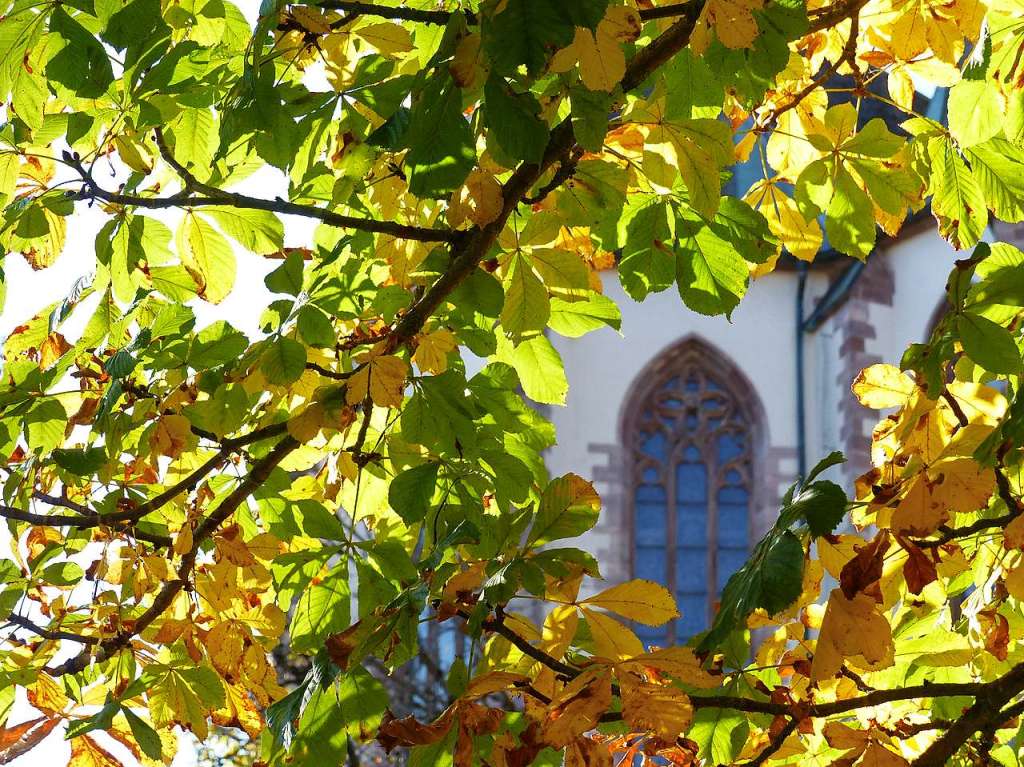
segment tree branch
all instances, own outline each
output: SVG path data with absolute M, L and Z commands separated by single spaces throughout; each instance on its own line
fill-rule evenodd
M 385 221 L 339 214 L 323 208 L 295 203 L 278 198 L 271 200 L 216 189 L 197 182 L 197 188 L 204 191 L 205 195 L 193 195 L 188 193 L 188 187 L 180 193 L 166 197 L 149 197 L 112 192 L 101 187 L 75 155 L 65 151 L 63 160 L 80 174 L 84 187 L 78 192 L 70 195 L 74 200 L 99 199 L 112 204 L 149 209 L 192 208 L 196 207 L 219 206 L 261 210 L 282 214 L 315 219 L 334 227 L 390 235 L 398 238 L 426 242 L 449 242 L 456 236 L 452 230 L 406 225 L 391 221 Z
M 453 14 L 462 13 L 465 17 L 467 24 L 473 26 L 480 22 L 476 14 L 468 10 L 459 11 L 423 10 L 400 6 L 393 6 L 355 0 L 326 0 L 320 3 L 321 8 L 346 12 L 351 14 L 376 16 L 383 18 L 437 25 L 446 25 Z M 645 21 L 681 16 L 691 12 L 694 5 L 699 4 L 694 0 L 688 2 L 680 2 L 658 7 L 639 10 L 640 18 Z
M 8 623 L 24 628 L 39 636 L 49 640 L 65 640 L 77 642 L 86 645 L 91 645 L 99 643 L 101 641 L 98 637 L 86 636 L 62 630 L 51 630 L 42 627 L 25 617 L 12 613 L 7 618 Z
M 193 532 L 193 544 L 189 551 L 184 554 L 176 572 L 177 578 L 165 583 L 154 599 L 152 604 L 132 623 L 131 628 L 98 643 L 95 652 L 86 651 L 55 667 L 46 670 L 53 677 L 77 673 L 85 669 L 92 660 L 101 661 L 111 657 L 127 647 L 133 638 L 142 632 L 171 606 L 175 597 L 183 590 L 190 579 L 201 546 L 232 513 L 257 489 L 263 484 L 277 465 L 301 444 L 290 436 L 285 436 L 265 457 L 254 463 L 249 473 L 212 513 L 203 520 Z
M 1003 676 L 984 686 L 984 690 L 977 695 L 975 703 L 960 717 L 913 762 L 914 767 L 943 767 L 974 733 L 985 730 L 1005 720 L 1002 709 L 1009 701 L 1024 689 L 1024 664 L 1019 664 Z

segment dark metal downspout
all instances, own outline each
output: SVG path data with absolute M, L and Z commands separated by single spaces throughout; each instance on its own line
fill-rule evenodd
M 800 261 L 797 265 L 798 275 L 796 299 L 796 373 L 797 471 L 798 477 L 803 478 L 806 472 L 806 414 L 804 344 L 804 334 L 814 334 L 824 323 L 830 317 L 842 307 L 850 297 L 852 290 L 863 273 L 866 265 L 866 260 L 855 261 L 837 278 L 833 281 L 808 316 L 804 316 L 804 299 L 808 269 L 808 263 Z

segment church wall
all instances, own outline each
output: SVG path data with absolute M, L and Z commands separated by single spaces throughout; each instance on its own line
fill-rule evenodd
M 702 317 L 685 308 L 675 290 L 665 291 L 638 303 L 624 294 L 613 271 L 601 274 L 605 293 L 620 306 L 623 317 L 622 334 L 606 328 L 579 339 L 551 338 L 563 359 L 570 387 L 566 406 L 546 409 L 557 429 L 558 443 L 546 456 L 552 477 L 573 471 L 593 480 L 604 501 L 600 524 L 579 542 L 600 560 L 606 580 L 617 582 L 631 577 L 622 421 L 631 393 L 647 367 L 686 338 L 700 338 L 732 362 L 757 394 L 764 417 L 761 443 L 755 451 L 756 484 L 751 532 L 758 537 L 774 520 L 780 496 L 796 475 L 795 321 L 796 273 L 778 272 L 754 282 L 730 321 L 722 317 Z M 878 414 L 861 407 L 851 395 L 849 385 L 860 368 L 878 361 L 898 362 L 907 344 L 924 338 L 941 299 L 946 276 L 957 254 L 944 243 L 931 226 L 919 226 L 898 241 L 879 248 L 851 292 L 850 300 L 814 334 L 805 335 L 806 439 L 809 466 L 835 448 L 853 458 L 845 469 L 831 475 L 851 490 L 853 479 L 866 468 L 866 449 Z M 808 277 L 804 312 L 809 312 L 840 270 L 815 270 Z
M 552 477 L 574 470 L 593 479 L 604 503 L 600 525 L 580 543 L 599 558 L 609 581 L 630 578 L 625 489 L 625 460 L 621 444 L 623 412 L 632 391 L 647 366 L 684 339 L 694 337 L 708 343 L 733 362 L 757 394 L 765 419 L 755 460 L 759 481 L 755 496 L 752 535 L 759 536 L 773 521 L 779 497 L 796 472 L 794 333 L 796 280 L 792 274 L 776 273 L 756 281 L 729 321 L 723 317 L 702 317 L 685 308 L 675 290 L 651 296 L 639 304 L 623 293 L 615 273 L 602 274 L 605 293 L 619 305 L 623 314 L 622 335 L 606 328 L 579 339 L 552 339 L 563 358 L 569 383 L 567 406 L 551 408 L 546 412 L 557 428 L 558 444 L 546 454 Z M 814 274 L 808 284 L 823 289 L 827 277 Z M 808 349 L 809 361 L 815 358 L 814 349 Z

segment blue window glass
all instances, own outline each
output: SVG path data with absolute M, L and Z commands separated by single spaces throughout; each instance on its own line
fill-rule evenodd
M 681 615 L 674 625 L 662 627 L 635 627 L 640 638 L 652 645 L 684 640 L 707 629 L 725 582 L 746 561 L 750 544 L 752 420 L 748 411 L 749 393 L 736 394 L 735 378 L 709 359 L 709 355 L 695 346 L 692 352 L 681 354 L 678 363 L 651 384 L 638 403 L 632 458 L 634 467 L 633 506 L 633 576 L 663 583 L 677 598 Z

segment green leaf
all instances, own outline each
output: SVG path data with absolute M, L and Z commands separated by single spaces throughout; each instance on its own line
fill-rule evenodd
M 305 347 L 299 342 L 287 337 L 281 337 L 272 341 L 262 356 L 260 369 L 269 382 L 276 385 L 286 386 L 296 381 L 303 373 L 307 359 Z
M 597 522 L 600 510 L 600 499 L 591 483 L 574 474 L 568 474 L 551 481 L 542 493 L 539 506 L 527 541 L 529 545 L 539 546 L 554 540 L 578 537 L 592 528 Z
M 388 491 L 388 502 L 392 509 L 409 525 L 424 519 L 430 507 L 437 483 L 439 464 L 431 462 L 406 470 L 394 477 Z
M 621 327 L 621 313 L 614 301 L 601 294 L 589 292 L 585 300 L 566 301 L 554 297 L 550 303 L 551 316 L 548 321 L 548 327 L 561 335 L 572 338 L 576 338 L 603 327 L 610 327 L 618 331 Z
M 516 370 L 526 395 L 537 402 L 545 404 L 564 404 L 568 386 L 561 358 L 549 339 L 543 335 L 538 335 L 524 341 L 514 348 L 502 335 L 498 337 L 497 359 L 510 365 Z
M 69 723 L 65 733 L 65 739 L 69 740 L 95 730 L 106 730 L 111 728 L 114 716 L 120 711 L 120 703 L 108 694 L 107 700 L 100 710 L 91 716 L 84 719 L 75 720 Z
M 461 185 L 476 162 L 475 139 L 467 118 L 463 115 L 462 92 L 448 73 L 444 70 L 430 79 L 413 107 L 407 137 L 409 151 L 405 159 L 409 170 L 409 191 L 418 196 L 443 196 Z
M 157 760 L 161 758 L 162 750 L 162 744 L 158 733 L 146 722 L 125 706 L 122 711 L 128 723 L 133 736 L 144 754 L 152 759 Z
M 745 260 L 754 263 L 763 263 L 777 253 L 777 239 L 773 236 L 763 215 L 756 211 L 746 203 L 734 197 L 722 197 L 715 217 L 709 226 L 719 237 L 733 246 Z
M 612 112 L 612 103 L 611 94 L 599 91 L 591 91 L 582 87 L 570 88 L 571 122 L 577 143 L 587 151 L 600 152 L 607 132 L 609 119 Z
M 264 280 L 267 287 L 270 291 L 294 296 L 298 296 L 302 291 L 303 283 L 304 260 L 300 253 L 294 252 L 287 255 L 283 263 L 267 275 Z
M 337 334 L 327 316 L 318 308 L 312 305 L 305 305 L 299 311 L 297 317 L 297 329 L 303 340 L 309 345 L 324 348 L 333 346 L 337 340 Z
M 950 89 L 948 97 L 948 123 L 950 132 L 962 147 L 970 147 L 988 140 L 1002 133 L 1005 116 L 998 89 L 995 84 L 988 80 L 977 80 L 963 79 Z
M 560 2 L 545 0 L 509 0 L 484 17 L 482 32 L 484 43 L 495 71 L 503 75 L 510 75 L 522 64 L 532 76 L 539 74 L 555 51 L 573 42 L 575 26 L 594 28 L 603 17 L 608 4 L 607 0 L 564 0 Z
M 976 363 L 990 372 L 1006 374 L 1018 374 L 1021 370 L 1021 352 L 1009 330 L 1002 326 L 978 314 L 966 313 L 957 316 L 956 327 L 965 353 Z
M 833 196 L 826 210 L 825 231 L 831 245 L 843 253 L 862 259 L 866 258 L 873 248 L 875 241 L 875 222 L 871 200 L 866 193 L 862 190 L 849 172 L 840 169 L 834 180 Z
M 539 164 L 547 143 L 549 134 L 548 124 L 540 117 L 540 104 L 530 91 L 519 94 L 513 93 L 502 77 L 492 73 L 484 87 L 484 106 L 488 127 L 488 137 L 494 139 L 503 152 L 513 159 Z
M 248 346 L 248 340 L 243 334 L 224 321 L 220 320 L 204 328 L 194 340 L 187 357 L 188 365 L 197 370 L 203 370 L 221 365 L 227 362 L 237 359 Z
M 330 634 L 337 633 L 348 627 L 350 619 L 350 592 L 347 562 L 343 562 L 325 575 L 320 581 L 309 586 L 302 591 L 295 608 L 289 628 L 292 650 L 301 653 L 317 649 Z
M 543 331 L 550 315 L 550 307 L 548 293 L 544 285 L 534 272 L 529 261 L 523 254 L 516 252 L 512 255 L 507 275 L 504 282 L 505 299 L 500 318 L 502 327 L 517 343 L 526 333 Z
M 64 46 L 51 57 L 46 67 L 46 77 L 63 85 L 82 98 L 97 98 L 103 95 L 114 79 L 111 63 L 101 43 L 87 30 L 58 6 L 50 18 L 50 30 L 64 40 Z
M 55 449 L 52 454 L 52 458 L 57 465 L 77 476 L 82 477 L 91 476 L 106 463 L 106 450 L 101 447 L 78 449 Z
M 819 537 L 831 534 L 845 516 L 847 504 L 846 494 L 840 486 L 830 481 L 823 480 L 806 485 L 789 506 L 805 520 L 812 534 Z
M 169 147 L 174 158 L 185 167 L 190 169 L 201 178 L 206 178 L 210 172 L 219 142 L 216 123 L 213 112 L 207 108 L 196 108 L 186 107 L 173 119 L 167 124 L 168 132 L 167 136 Z
M 931 161 L 930 190 L 932 194 L 932 209 L 938 221 L 940 234 L 947 239 L 955 249 L 962 250 L 972 247 L 978 242 L 987 224 L 988 218 L 985 198 L 977 179 L 971 172 L 953 144 L 945 136 L 928 140 L 928 150 Z
M 702 707 L 695 714 L 691 728 L 687 735 L 688 739 L 693 740 L 699 746 L 699 755 L 710 764 L 721 765 L 733 763 L 741 751 L 746 741 L 749 730 L 747 719 L 743 713 L 726 709 Z
M 275 214 L 269 211 L 245 208 L 225 207 L 206 207 L 203 212 L 211 216 L 225 233 L 248 250 L 261 255 L 279 251 L 283 247 L 284 233 L 284 226 Z
M 650 293 L 665 290 L 675 281 L 675 257 L 665 244 L 670 236 L 668 206 L 660 196 L 635 193 L 629 197 L 618 224 L 619 242 L 622 246 L 618 272 L 623 288 L 634 300 L 641 301 Z
M 744 260 L 735 248 L 706 226 L 702 226 L 693 236 L 680 238 L 676 261 L 676 277 L 680 296 L 688 307 L 702 314 L 711 315 L 721 314 L 730 315 L 746 291 L 749 275 L 749 270 Z
M 199 296 L 214 304 L 219 303 L 231 292 L 236 276 L 236 260 L 234 252 L 226 239 L 206 221 L 193 213 L 188 213 L 184 218 L 178 233 L 178 248 L 183 263 L 197 283 Z
M 1024 151 L 1002 138 L 994 138 L 966 150 L 966 156 L 970 164 L 973 176 L 977 181 L 988 207 L 992 209 L 1000 220 L 1007 222 L 1018 222 L 1024 220 Z
M 144 677 L 149 685 L 148 694 L 148 704 L 153 723 L 157 729 L 177 724 L 187 727 L 201 739 L 205 739 L 208 733 L 207 717 L 214 710 L 224 705 L 225 694 L 222 682 L 214 670 L 206 666 L 169 666 L 161 664 L 153 664 L 148 668 Z
M 65 429 L 67 425 L 67 414 L 62 404 L 57 399 L 44 399 L 35 404 L 24 418 L 24 429 L 29 448 L 37 452 L 47 452 L 58 446 L 63 442 Z
M 41 574 L 43 583 L 58 586 L 72 586 L 81 582 L 84 577 L 84 571 L 78 564 L 69 561 L 53 563 L 45 567 Z

